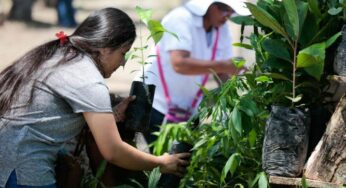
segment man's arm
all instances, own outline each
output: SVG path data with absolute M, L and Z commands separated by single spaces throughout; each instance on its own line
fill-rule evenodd
M 224 73 L 233 74 L 231 75 L 237 74 L 240 70 L 235 67 L 231 61 L 232 60 L 222 61 L 200 60 L 199 59 L 191 58 L 190 56 L 190 52 L 183 50 L 173 50 L 169 52 L 173 69 L 178 73 L 187 75 L 191 75 L 204 74 L 211 73 L 211 69 L 212 70 L 217 73 Z

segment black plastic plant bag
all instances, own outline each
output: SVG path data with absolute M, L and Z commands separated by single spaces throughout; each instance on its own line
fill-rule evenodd
M 338 75 L 342 76 L 346 76 L 346 25 L 343 25 L 342 32 L 342 40 L 339 45 L 337 49 L 337 52 L 335 56 L 334 63 L 334 70 Z
M 129 105 L 126 111 L 125 129 L 136 132 L 145 132 L 149 130 L 150 114 L 151 116 L 153 98 L 154 98 L 155 89 L 155 85 L 147 85 L 142 82 L 138 81 L 134 81 L 131 86 L 130 95 L 135 95 L 136 99 L 132 102 Z
M 182 178 L 172 174 L 162 174 L 162 175 L 159 182 L 159 187 L 166 188 L 178 188 L 181 180 Z M 172 147 L 170 153 L 170 154 L 174 154 L 181 153 L 190 152 L 191 154 L 191 148 L 192 150 L 193 146 L 185 142 L 180 142 L 175 140 L 172 145 Z M 187 160 L 191 159 L 189 158 L 185 159 Z
M 289 177 L 298 177 L 302 172 L 306 157 L 308 147 L 310 120 L 310 115 L 296 108 L 292 108 L 281 106 L 272 106 L 272 110 L 266 123 L 264 143 L 263 142 L 262 166 L 266 173 L 270 175 Z

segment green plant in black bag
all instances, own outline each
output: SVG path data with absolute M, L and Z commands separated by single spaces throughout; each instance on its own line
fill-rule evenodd
M 136 47 L 132 50 L 126 54 L 126 59 L 135 59 L 142 67 L 142 73 L 141 77 L 142 81 L 133 81 L 130 91 L 130 95 L 136 95 L 136 100 L 130 103 L 126 112 L 126 118 L 125 127 L 129 130 L 139 132 L 144 132 L 149 129 L 149 125 L 150 117 L 155 90 L 155 85 L 147 85 L 145 82 L 146 77 L 144 73 L 144 66 L 149 63 L 145 59 L 150 57 L 144 57 L 144 52 L 150 47 L 146 44 L 143 44 L 142 34 L 141 27 L 139 29 L 140 47 Z M 164 33 L 169 31 L 164 29 L 160 22 L 152 19 L 152 9 L 144 9 L 137 6 L 136 8 L 136 12 L 140 19 L 141 23 L 143 23 L 150 32 L 148 39 L 153 39 L 156 45 L 161 39 Z
M 209 91 L 203 88 L 204 94 L 204 98 L 198 110 L 197 117 L 201 122 L 196 126 L 192 120 L 186 123 L 163 125 L 154 148 L 157 153 L 168 151 L 174 140 L 191 144 L 193 146 L 191 159 L 187 174 L 180 183 L 180 187 L 256 187 L 257 185 L 261 187 L 268 187 L 268 182 L 265 174 L 261 168 L 261 152 L 265 119 L 268 113 L 261 104 L 263 104 L 267 98 L 262 86 L 257 84 L 252 73 L 244 76 L 234 76 L 219 88 L 215 90 Z
M 267 86 L 267 92 L 271 93 L 271 97 L 272 102 L 266 105 L 272 105 L 272 112 L 267 122 L 266 131 L 266 137 L 264 142 L 263 167 L 268 174 L 287 176 L 298 176 L 301 174 L 307 151 L 307 147 L 310 122 L 309 111 L 305 109 L 315 105 L 320 105 L 323 100 L 323 93 L 324 83 L 326 78 L 325 61 L 327 56 L 326 51 L 337 40 L 340 35 L 340 19 L 328 13 L 329 9 L 327 1 L 307 0 L 301 0 L 269 1 L 259 0 L 256 5 L 247 2 L 247 6 L 252 14 L 252 17 L 237 18 L 237 22 L 241 22 L 254 26 L 255 30 L 253 34 L 249 37 L 251 45 L 238 45 L 248 48 L 254 49 L 256 53 L 257 79 L 262 80 L 266 79 L 271 81 Z M 272 135 L 280 135 L 283 137 L 278 138 Z M 277 153 L 272 153 L 274 146 Z M 260 33 L 257 28 L 261 29 Z M 289 132 L 294 134 L 288 135 Z

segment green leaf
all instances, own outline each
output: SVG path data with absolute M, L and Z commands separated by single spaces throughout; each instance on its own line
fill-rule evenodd
M 151 34 L 149 37 L 149 38 L 152 37 L 156 45 L 159 42 L 163 35 L 165 31 L 164 27 L 162 25 L 159 21 L 153 20 L 149 20 L 148 24 L 148 28 Z
M 238 134 L 236 129 L 235 128 L 235 127 L 232 122 L 232 120 L 229 120 L 227 123 L 229 130 L 231 134 L 232 140 L 233 138 L 233 142 L 236 146 L 236 142 L 237 144 L 239 140 L 239 134 Z
M 131 179 L 129 180 L 137 186 L 134 187 L 139 188 L 144 188 L 144 186 L 136 180 L 135 179 Z
M 319 19 L 323 16 L 322 15 L 320 11 L 320 9 L 318 5 L 318 0 L 308 0 L 308 2 L 309 8 L 316 18 Z
M 295 103 L 299 102 L 302 98 L 303 95 L 301 94 L 299 95 L 298 95 L 294 98 L 287 96 L 285 97 L 290 100 L 294 103 Z
M 98 179 L 94 178 L 93 179 L 85 183 L 87 184 L 83 185 L 88 188 L 97 188 L 98 182 L 99 182 Z
M 321 38 L 322 39 L 328 36 L 329 36 L 329 32 L 333 30 L 335 26 L 335 22 L 338 20 L 334 19 L 330 19 L 326 21 L 328 22 L 326 24 L 325 22 L 322 26 L 318 26 L 318 32 L 314 35 L 309 44 L 312 44 L 321 42 Z
M 275 73 L 265 73 L 265 75 L 267 75 L 275 79 L 286 80 L 286 81 L 290 81 L 290 79 L 284 75 L 283 74 Z
M 194 147 L 190 150 L 195 150 L 203 145 L 208 142 L 208 138 L 204 138 L 200 140 L 194 145 Z
M 291 28 L 293 29 L 294 33 L 294 37 L 297 38 L 298 38 L 299 32 L 299 18 L 297 8 L 295 1 L 296 0 L 285 0 L 281 2 L 285 5 L 284 6 L 286 11 L 286 13 L 290 22 Z
M 329 14 L 334 16 L 335 15 L 339 14 L 343 9 L 342 7 L 337 7 L 339 8 L 332 7 L 334 8 L 330 8 L 328 11 Z
M 280 58 L 289 61 L 289 62 L 292 61 L 290 55 L 290 54 L 287 48 L 285 43 L 283 41 L 275 39 L 267 39 L 263 41 L 262 45 L 265 51 L 266 51 L 270 54 L 278 58 Z
M 325 50 L 326 46 L 325 43 L 319 43 L 310 46 L 300 51 L 297 58 L 297 68 L 304 68 L 304 69 L 308 74 L 312 76 L 318 80 L 320 80 L 321 75 L 323 74 L 324 64 L 325 54 Z
M 339 32 L 335 34 L 326 41 L 326 48 L 330 47 L 341 35 L 341 32 Z
M 238 159 L 240 155 L 241 154 L 235 153 L 231 155 L 227 161 L 222 171 L 222 172 L 220 180 L 222 182 L 224 182 L 226 177 L 229 171 L 230 173 L 231 171 L 231 175 L 233 175 L 239 164 L 239 159 Z
M 308 67 L 304 68 L 304 69 L 309 75 L 313 76 L 316 80 L 320 80 L 323 73 L 324 68 L 324 64 L 322 63 L 321 63 Z
M 240 47 L 251 50 L 253 49 L 253 46 L 249 44 L 239 43 L 233 43 L 232 45 L 236 47 Z
M 248 139 L 249 143 L 251 147 L 254 147 L 256 143 L 257 137 L 257 132 L 253 129 L 249 132 Z
M 257 108 L 256 104 L 257 105 L 252 99 L 248 98 L 241 98 L 238 108 L 242 111 L 247 115 L 251 117 L 253 117 L 256 113 L 257 115 Z
M 317 33 L 320 28 L 320 26 L 316 23 L 318 23 L 318 19 L 320 19 L 321 18 L 316 18 L 314 15 L 310 14 L 308 14 L 305 21 L 304 22 L 302 30 L 300 35 L 299 42 L 302 46 L 302 48 L 306 47 L 309 44 L 311 44 L 312 40 Z
M 235 107 L 234 108 L 231 114 L 231 120 L 234 127 L 237 132 L 241 135 L 242 133 L 242 129 L 241 114 L 238 109 L 239 108 Z
M 259 188 L 267 188 L 269 184 L 268 183 L 266 174 L 263 172 L 261 172 L 260 175 L 259 181 L 258 182 Z
M 139 15 L 141 21 L 146 25 L 148 25 L 149 20 L 151 20 L 152 14 L 152 10 L 150 9 L 144 9 L 138 6 L 136 6 L 135 10 L 137 14 L 138 15 Z
M 148 188 L 156 188 L 158 187 L 158 183 L 160 179 L 161 175 L 159 167 L 158 167 L 154 169 L 153 169 L 150 174 L 148 182 Z
M 107 165 L 107 161 L 105 160 L 103 160 L 97 169 L 96 176 L 97 179 L 100 179 L 104 172 Z
M 255 22 L 254 22 L 253 18 L 249 17 L 251 16 L 233 16 L 235 17 L 231 17 L 230 20 L 235 23 L 240 25 L 244 24 L 245 25 L 254 25 Z
M 263 75 L 262 76 L 256 77 L 255 80 L 257 83 L 273 83 L 272 79 L 270 77 Z
M 237 57 L 235 57 L 231 59 L 233 64 L 234 64 L 237 69 L 242 68 L 243 67 L 245 63 L 245 59 Z
M 315 56 L 305 53 L 299 53 L 298 58 L 297 64 L 297 68 L 304 68 L 312 66 L 317 64 L 319 60 Z
M 280 34 L 286 38 L 288 38 L 288 34 L 286 33 L 284 29 L 275 18 L 266 11 L 263 9 L 253 4 L 249 3 L 245 3 L 252 14 L 256 20 L 265 26 L 270 28 L 274 31 Z
M 207 88 L 201 85 L 199 86 L 202 91 L 204 95 L 204 96 L 209 97 L 211 97 L 211 94 Z
M 257 173 L 255 178 L 251 181 L 250 188 L 254 187 L 254 186 L 258 181 L 261 175 L 261 173 Z
M 326 44 L 324 43 L 316 43 L 318 44 L 314 44 L 300 51 L 299 52 L 298 57 L 299 59 L 299 54 L 306 54 L 311 56 L 317 59 L 317 61 L 320 61 L 325 59 L 325 54 Z M 297 62 L 298 69 L 300 67 L 308 67 L 309 65 L 313 65 L 316 63 L 312 62 L 308 62 L 300 61 L 302 62 Z
M 289 81 L 290 79 L 285 76 L 285 75 L 277 73 L 271 73 L 267 74 L 269 75 L 273 78 L 282 80 L 286 80 Z
M 301 1 L 297 1 L 297 7 L 299 19 L 299 37 L 301 37 L 301 33 L 303 29 L 303 27 L 305 23 L 308 11 L 308 3 Z
M 294 88 L 307 88 L 319 90 L 320 88 L 321 87 L 317 84 L 311 81 L 305 81 L 303 82 L 302 82 L 295 86 L 297 87 Z

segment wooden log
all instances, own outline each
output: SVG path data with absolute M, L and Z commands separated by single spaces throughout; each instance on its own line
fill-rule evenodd
M 274 176 L 270 176 L 269 179 L 269 183 L 272 184 L 276 185 L 280 185 L 280 187 L 283 187 L 283 185 L 291 187 L 301 187 L 302 185 L 302 178 L 294 178 L 284 177 Z M 317 180 L 305 179 L 306 182 L 309 188 L 338 188 L 342 187 L 342 185 L 333 183 L 318 181 Z
M 346 184 L 346 95 L 344 94 L 337 106 L 335 111 L 332 116 L 327 126 L 326 132 L 324 134 L 322 138 L 316 147 L 314 152 L 310 156 L 306 165 L 305 176 L 306 178 L 316 180 L 328 182 L 332 182 L 342 184 Z
M 324 91 L 330 95 L 325 96 L 325 101 L 335 103 L 335 106 L 339 101 L 346 91 L 346 76 L 331 75 L 327 77 L 327 80 L 329 80 L 329 84 L 330 83 L 327 88 L 324 89 L 327 91 Z
M 329 80 L 335 81 L 341 84 L 346 84 L 346 76 L 331 75 L 326 78 Z

